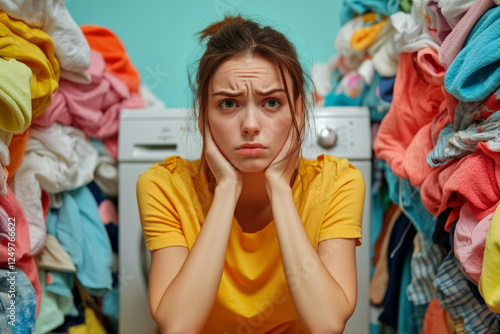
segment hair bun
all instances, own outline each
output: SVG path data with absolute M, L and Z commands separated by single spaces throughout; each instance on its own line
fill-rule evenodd
M 202 31 L 198 33 L 200 36 L 200 42 L 204 40 L 205 38 L 213 36 L 219 33 L 223 28 L 234 24 L 238 24 L 246 21 L 240 16 L 242 15 L 237 15 L 239 16 L 225 16 L 224 20 L 215 23 L 209 26 Z

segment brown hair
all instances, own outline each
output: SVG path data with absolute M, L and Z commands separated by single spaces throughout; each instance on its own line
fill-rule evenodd
M 292 118 L 292 123 L 297 140 L 297 145 L 287 154 L 287 158 L 299 150 L 304 138 L 304 126 L 308 124 L 309 101 L 306 96 L 306 88 L 311 81 L 309 77 L 303 70 L 298 58 L 297 53 L 293 45 L 283 34 L 268 26 L 262 26 L 252 20 L 244 19 L 239 15 L 235 17 L 227 17 L 223 20 L 209 26 L 199 33 L 201 42 L 208 38 L 205 51 L 200 59 L 194 84 L 190 77 L 191 88 L 194 94 L 193 106 L 196 118 L 201 117 L 201 124 L 206 124 L 208 99 L 208 88 L 212 77 L 219 66 L 227 60 L 244 56 L 261 57 L 278 67 L 280 76 L 283 83 Z M 210 184 L 214 181 L 207 165 L 204 155 L 202 153 L 201 164 L 208 176 L 209 186 L 213 191 L 214 184 Z M 297 120 L 295 109 L 298 101 L 300 104 L 302 120 Z M 290 96 L 286 79 L 287 75 L 292 85 L 292 96 Z M 205 135 L 205 127 L 199 127 L 203 139 Z M 206 146 L 203 141 L 203 153 Z

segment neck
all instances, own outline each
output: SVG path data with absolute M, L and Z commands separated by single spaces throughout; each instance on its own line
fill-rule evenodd
M 258 173 L 243 173 L 243 187 L 235 211 L 235 216 L 243 231 L 251 233 L 256 232 L 264 228 L 272 219 L 272 212 L 268 195 L 266 189 L 266 180 L 263 172 Z
M 269 202 L 268 195 L 266 189 L 266 180 L 263 172 L 258 172 L 256 173 L 243 173 L 243 184 L 242 191 L 240 197 L 240 202 L 245 203 L 265 203 Z

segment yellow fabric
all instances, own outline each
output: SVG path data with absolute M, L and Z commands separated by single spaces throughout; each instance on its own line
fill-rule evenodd
M 12 133 L 23 133 L 31 123 L 32 114 L 31 105 L 31 91 L 32 73 L 30 68 L 25 64 L 14 59 L 6 60 L 0 57 L 0 110 L 2 110 L 2 116 L 0 119 L 0 129 Z
M 27 65 L 32 71 L 31 91 L 32 107 L 32 117 L 35 118 L 43 114 L 51 102 L 51 94 L 58 88 L 59 74 L 60 73 L 58 61 L 55 57 L 53 42 L 49 35 L 40 29 L 30 27 L 22 21 L 11 18 L 4 12 L 0 10 L 0 57 L 7 59 L 15 59 Z
M 486 237 L 485 247 L 482 267 L 482 271 L 479 282 L 479 290 L 486 303 L 491 310 L 496 313 L 500 313 L 500 286 L 499 282 L 500 274 L 500 206 L 498 206 L 492 218 Z
M 369 23 L 374 22 L 374 23 L 359 29 L 355 30 L 350 40 L 350 44 L 353 49 L 358 51 L 365 50 L 369 47 L 376 41 L 388 20 L 388 17 L 384 16 L 382 20 L 378 21 L 377 15 L 374 13 L 368 13 L 363 15 L 364 22 Z
M 235 333 L 239 332 L 266 333 L 299 333 L 303 332 L 288 291 L 283 271 L 274 222 L 255 233 L 244 233 L 234 217 L 222 279 L 217 298 L 203 333 Z M 137 195 L 142 227 L 148 249 L 153 250 L 170 246 L 184 246 L 191 249 L 204 221 L 212 200 L 203 171 L 198 172 L 200 160 L 189 162 L 178 157 L 169 157 L 162 163 L 156 164 L 140 176 L 137 185 Z M 292 188 L 295 203 L 311 243 L 316 250 L 320 241 L 333 238 L 356 238 L 358 246 L 361 235 L 361 223 L 365 189 L 362 174 L 345 159 L 322 155 L 315 160 L 301 159 L 298 175 Z
M 92 308 L 88 307 L 85 307 L 85 323 L 75 326 L 69 327 L 68 334 L 108 334 L 104 328 L 99 321 L 94 312 Z

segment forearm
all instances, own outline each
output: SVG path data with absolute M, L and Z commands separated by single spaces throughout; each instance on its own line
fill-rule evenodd
M 276 185 L 269 190 L 273 212 L 285 275 L 289 289 L 294 305 L 303 325 L 309 332 L 320 333 L 325 332 L 329 333 L 342 332 L 346 322 L 352 313 L 352 307 L 342 288 L 332 276 L 321 260 L 316 251 L 311 244 L 294 203 L 291 189 L 285 185 Z
M 218 186 L 215 191 L 213 202 L 198 236 L 181 269 L 163 294 L 161 301 L 156 312 L 156 319 L 162 329 L 167 333 L 182 333 L 187 332 L 192 333 L 201 331 L 211 310 L 218 291 L 222 275 L 229 236 L 237 198 L 231 190 L 226 187 Z

